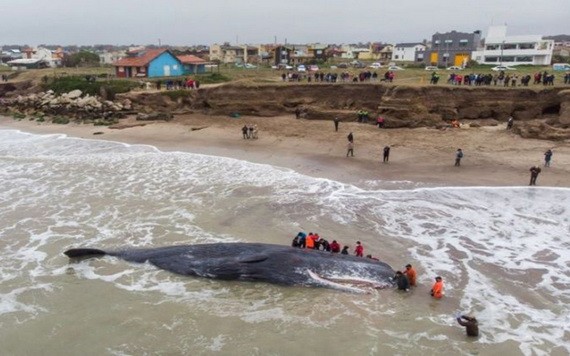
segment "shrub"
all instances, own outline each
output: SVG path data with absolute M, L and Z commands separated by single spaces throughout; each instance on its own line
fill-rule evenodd
M 189 95 L 189 91 L 187 90 L 169 90 L 171 91 L 166 91 L 162 92 L 162 95 L 166 96 L 173 100 L 174 101 L 178 100 L 177 99 L 185 97 Z
M 55 117 L 52 119 L 52 123 L 57 124 L 68 124 L 70 122 L 69 118 L 63 117 Z
M 127 92 L 139 85 L 134 82 L 126 80 L 96 81 L 89 81 L 84 77 L 72 76 L 68 77 L 54 78 L 51 82 L 43 83 L 43 90 L 52 90 L 57 94 L 66 93 L 77 89 L 81 90 L 84 94 L 99 95 L 102 87 L 104 86 L 107 91 L 114 94 Z

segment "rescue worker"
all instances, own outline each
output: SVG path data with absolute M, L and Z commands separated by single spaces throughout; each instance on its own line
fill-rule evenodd
M 340 245 L 336 240 L 332 240 L 334 241 L 330 244 L 331 252 L 334 253 L 340 253 L 341 249 Z
M 408 264 L 404 267 L 406 268 L 404 272 L 403 270 L 403 274 L 405 274 L 409 281 L 410 286 L 416 286 L 416 284 L 417 274 L 415 270 L 412 266 L 411 264 Z
M 466 327 L 466 332 L 467 336 L 472 337 L 478 337 L 479 334 L 478 323 L 477 319 L 474 317 L 462 315 L 463 316 L 457 316 L 456 318 L 458 323 L 461 325 Z
M 410 284 L 407 277 L 401 271 L 397 271 L 395 276 L 394 278 L 397 284 L 397 289 L 400 290 L 405 291 L 409 291 L 410 287 Z
M 356 243 L 357 245 L 354 252 L 357 257 L 363 257 L 363 246 L 362 246 L 360 241 L 357 241 Z
M 444 294 L 443 289 L 443 284 L 442 277 L 438 276 L 435 279 L 436 282 L 434 284 L 430 292 L 431 296 L 437 299 L 441 299 L 442 298 Z
M 315 245 L 315 243 L 314 236 L 312 232 L 310 232 L 306 239 L 305 246 L 308 249 L 314 249 Z

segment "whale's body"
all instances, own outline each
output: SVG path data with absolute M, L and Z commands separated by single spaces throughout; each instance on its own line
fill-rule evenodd
M 111 255 L 133 263 L 149 263 L 157 267 L 177 274 L 225 280 L 256 281 L 284 285 L 294 285 L 337 288 L 352 291 L 362 291 L 354 285 L 366 285 L 374 287 L 386 287 L 392 285 L 392 278 L 395 272 L 388 264 L 370 259 L 286 246 L 260 243 L 217 243 L 215 244 L 181 245 L 176 246 L 144 249 L 131 249 L 115 251 L 106 251 L 94 249 L 71 249 L 64 253 L 71 258 L 81 258 Z

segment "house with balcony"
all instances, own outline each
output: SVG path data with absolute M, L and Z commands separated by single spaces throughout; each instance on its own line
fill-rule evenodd
M 453 31 L 444 33 L 436 33 L 432 36 L 431 47 L 426 53 L 425 60 L 426 65 L 443 67 L 454 66 L 464 67 L 468 61 L 472 59 L 472 53 L 480 47 L 481 37 L 481 31 L 475 31 L 471 33 Z
M 226 43 L 222 45 L 216 44 L 210 45 L 210 61 L 218 61 L 221 63 L 234 63 L 238 64 L 249 63 L 257 63 L 260 61 L 259 52 L 259 48 L 257 47 L 245 45 L 237 45 L 233 46 Z
M 549 65 L 551 64 L 554 47 L 554 41 L 546 39 L 539 35 L 507 36 L 507 26 L 491 26 L 484 41 L 484 46 L 472 54 L 473 58 L 480 64 L 499 65 L 511 66 L 524 64 L 529 65 Z
M 399 43 L 394 46 L 392 56 L 392 60 L 400 62 L 404 61 L 411 62 L 423 62 L 426 49 L 425 45 L 421 43 Z

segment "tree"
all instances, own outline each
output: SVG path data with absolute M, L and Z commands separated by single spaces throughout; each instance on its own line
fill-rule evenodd
M 86 51 L 79 51 L 81 52 L 74 53 L 68 56 L 63 59 L 63 65 L 66 67 L 75 67 L 79 66 L 86 67 L 98 65 L 100 63 L 100 59 L 98 55 L 94 53 Z

